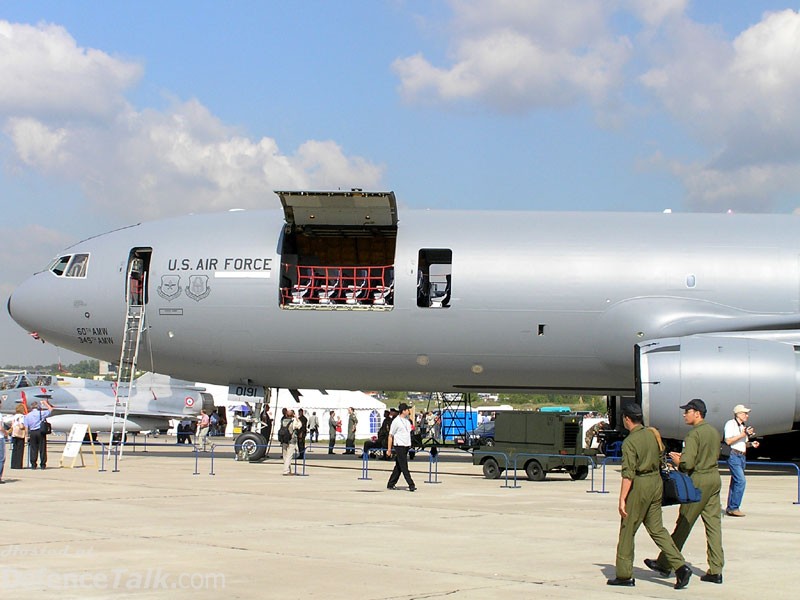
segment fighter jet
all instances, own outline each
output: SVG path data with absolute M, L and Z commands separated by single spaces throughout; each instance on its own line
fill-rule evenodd
M 85 240 L 60 253 L 47 268 L 19 285 L 7 303 L 14 321 L 51 343 L 103 360 L 117 361 L 130 303 L 140 302 L 145 312 L 140 366 L 185 379 L 230 385 L 325 389 L 433 390 L 451 392 L 552 392 L 609 394 L 613 422 L 622 397 L 631 396 L 644 408 L 646 422 L 660 427 L 665 438 L 681 439 L 687 433 L 679 406 L 694 397 L 703 398 L 709 407 L 708 420 L 720 428 L 737 402 L 751 406 L 759 435 L 788 433 L 800 428 L 798 349 L 800 345 L 800 217 L 787 215 L 601 213 L 398 210 L 394 192 L 277 192 L 283 209 L 195 215 L 136 225 Z
M 38 374 L 22 373 L 0 377 L 0 413 L 7 415 L 15 413 L 17 405 L 23 405 L 26 413 L 34 401 L 45 399 L 55 407 L 53 413 L 48 419 L 54 432 L 69 432 L 74 423 L 88 424 L 93 433 L 110 432 L 117 396 L 114 382 L 89 380 L 78 378 Z M 196 418 L 202 408 L 213 408 L 213 398 L 199 387 L 164 376 L 146 373 L 135 381 L 129 401 L 129 410 L 126 431 L 135 433 L 150 430 L 164 430 L 169 428 L 171 419 Z

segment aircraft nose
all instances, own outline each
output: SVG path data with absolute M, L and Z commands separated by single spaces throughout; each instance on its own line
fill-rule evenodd
M 42 320 L 43 315 L 50 314 L 46 306 L 48 296 L 41 288 L 39 273 L 25 281 L 16 288 L 9 297 L 7 303 L 7 310 L 11 318 L 26 331 L 41 333 L 45 324 Z

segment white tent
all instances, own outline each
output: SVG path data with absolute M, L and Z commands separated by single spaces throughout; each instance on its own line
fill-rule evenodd
M 309 418 L 315 411 L 320 423 L 320 440 L 328 439 L 329 431 L 328 421 L 331 409 L 342 422 L 342 433 L 346 438 L 348 418 L 348 408 L 352 406 L 358 419 L 356 434 L 356 439 L 366 439 L 372 436 L 376 435 L 382 421 L 386 404 L 365 393 L 357 391 L 327 390 L 323 392 L 319 390 L 300 390 L 299 404 L 287 389 L 272 390 L 272 400 L 270 408 L 270 415 L 279 417 L 284 407 L 290 408 L 296 411 L 300 408 L 304 409 L 305 414 Z
M 320 441 L 328 439 L 328 421 L 330 410 L 334 410 L 336 416 L 342 419 L 342 431 L 346 438 L 348 407 L 353 406 L 358 419 L 356 439 L 365 439 L 376 435 L 382 421 L 386 404 L 362 392 L 354 391 L 327 390 L 323 392 L 319 390 L 299 390 L 300 396 L 299 404 L 287 389 L 271 389 L 270 414 L 273 419 L 281 414 L 281 409 L 285 407 L 292 408 L 296 412 L 301 407 L 309 418 L 315 411 L 320 421 Z M 228 387 L 199 383 L 214 397 L 215 405 L 226 407 L 228 418 L 227 436 L 233 436 L 233 411 L 241 405 L 241 401 L 229 401 L 228 396 Z M 277 434 L 278 425 L 273 428 L 273 437 Z

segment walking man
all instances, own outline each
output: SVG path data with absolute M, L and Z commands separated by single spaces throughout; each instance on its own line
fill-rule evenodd
M 671 452 L 670 457 L 679 470 L 689 474 L 695 486 L 702 493 L 700 502 L 680 504 L 678 520 L 671 536 L 678 549 L 682 549 L 698 517 L 702 517 L 706 533 L 708 570 L 706 574 L 701 577 L 702 581 L 719 584 L 723 582 L 722 572 L 724 564 L 721 530 L 721 510 L 720 497 L 721 481 L 718 464 L 721 436 L 715 428 L 703 420 L 706 414 L 706 406 L 702 399 L 694 399 L 679 408 L 684 409 L 684 422 L 693 427 L 684 439 L 683 453 Z M 663 551 L 656 560 L 645 559 L 645 565 L 665 577 L 671 568 Z
M 283 476 L 290 476 L 294 474 L 291 470 L 291 461 L 294 455 L 297 451 L 298 433 L 301 426 L 300 421 L 296 418 L 293 410 L 284 408 L 285 412 L 280 423 L 281 429 L 286 428 L 289 433 L 288 441 L 281 441 L 283 464 Z
M 723 437 L 730 450 L 727 462 L 731 474 L 726 510 L 727 515 L 735 517 L 742 517 L 746 516 L 740 509 L 746 485 L 745 473 L 746 461 L 746 450 L 748 446 L 756 448 L 760 445 L 758 441 L 749 441 L 755 434 L 754 428 L 746 425 L 749 417 L 750 409 L 739 403 L 733 409 L 734 419 L 729 420 L 724 427 Z
M 306 446 L 306 442 L 308 419 L 305 415 L 304 411 L 301 407 L 298 411 L 298 421 L 300 422 L 300 426 L 297 432 L 298 454 L 298 458 L 304 458 Z
M 198 423 L 197 438 L 198 442 L 202 447 L 202 451 L 205 452 L 207 448 L 208 439 L 210 428 L 210 418 L 205 408 L 201 410 L 200 418 Z
M 334 448 L 336 440 L 336 430 L 338 421 L 335 414 L 335 410 L 331 410 L 329 416 L 329 445 L 328 454 L 334 454 Z
M 393 490 L 398 482 L 401 472 L 404 477 L 410 492 L 414 492 L 416 487 L 408 469 L 408 454 L 411 444 L 411 423 L 408 417 L 410 410 L 408 404 L 402 403 L 399 406 L 399 414 L 393 419 L 389 433 L 387 451 L 387 456 L 391 458 L 393 449 L 396 454 L 396 463 L 387 484 L 387 489 Z
M 346 449 L 345 454 L 356 454 L 355 445 L 357 422 L 358 424 L 358 419 L 353 407 L 348 407 L 348 435 L 345 443 Z
M 639 526 L 643 524 L 651 538 L 662 551 L 663 559 L 676 573 L 675 589 L 681 589 L 687 586 L 692 573 L 663 524 L 661 503 L 663 485 L 660 473 L 660 448 L 654 433 L 643 427 L 643 414 L 640 405 L 631 402 L 622 407 L 623 423 L 629 433 L 622 446 L 622 479 L 619 497 L 618 509 L 621 519 L 616 558 L 616 577 L 607 581 L 608 586 L 635 586 L 633 575 L 634 539 Z
M 310 442 L 313 443 L 318 442 L 319 438 L 319 429 L 320 423 L 315 411 L 313 411 L 311 416 L 308 420 L 309 436 Z

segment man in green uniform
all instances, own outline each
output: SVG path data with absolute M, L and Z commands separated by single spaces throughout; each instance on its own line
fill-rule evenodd
M 616 559 L 616 577 L 607 581 L 608 585 L 621 586 L 634 586 L 633 569 L 634 543 L 635 533 L 643 523 L 649 535 L 661 550 L 665 561 L 676 574 L 675 589 L 681 589 L 687 586 L 692 573 L 663 525 L 661 504 L 663 484 L 660 475 L 660 448 L 654 433 L 643 427 L 643 414 L 640 406 L 632 402 L 622 407 L 623 423 L 629 433 L 622 446 L 622 479 L 618 508 L 621 520 Z
M 724 553 L 722 548 L 720 491 L 721 481 L 718 466 L 721 438 L 720 433 L 712 426 L 704 421 L 706 406 L 702 399 L 694 399 L 679 408 L 684 409 L 684 421 L 693 428 L 686 436 L 682 453 L 670 452 L 670 457 L 680 470 L 689 474 L 694 484 L 702 493 L 700 502 L 681 504 L 677 522 L 672 538 L 678 549 L 682 549 L 698 517 L 702 517 L 706 534 L 708 571 L 700 580 L 719 584 L 723 582 L 722 572 L 724 564 Z M 666 577 L 669 572 L 669 557 L 662 552 L 656 560 L 645 559 L 645 565 Z

